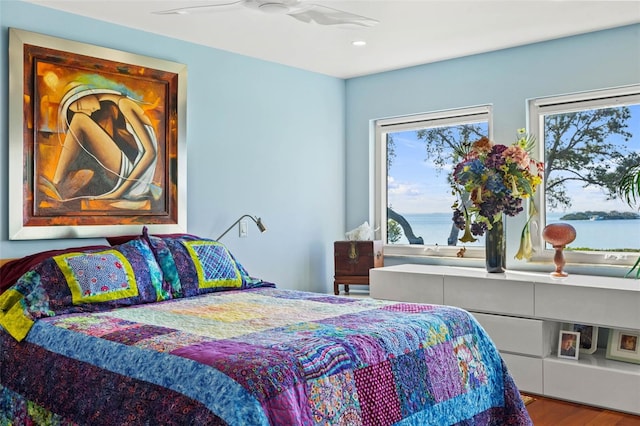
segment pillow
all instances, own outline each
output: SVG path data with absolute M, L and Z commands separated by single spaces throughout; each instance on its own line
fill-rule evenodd
M 146 241 L 142 239 L 137 239 L 118 246 L 109 247 L 105 250 L 64 253 L 45 259 L 18 279 L 16 283 L 0 296 L 0 325 L 16 339 L 21 341 L 27 335 L 34 322 L 40 318 L 70 313 L 102 311 L 116 307 L 147 303 L 169 299 L 173 296 L 170 287 L 163 279 L 162 271 Z
M 107 250 L 94 253 L 73 253 L 58 255 L 53 258 L 65 277 L 72 296 L 72 303 L 76 305 L 84 303 L 102 302 L 134 297 L 139 295 L 133 268 L 124 255 L 116 250 Z
M 105 238 L 111 246 L 124 244 L 129 241 L 144 237 L 148 234 L 148 229 L 145 225 L 142 230 L 142 235 L 133 235 L 115 236 L 105 237 Z M 162 238 L 179 238 L 184 236 L 189 237 L 198 238 L 190 234 L 180 233 L 176 233 L 172 234 L 156 234 L 155 236 Z
M 198 240 L 200 241 L 184 241 L 183 244 L 186 248 L 194 264 L 197 273 L 199 289 L 212 288 L 220 288 L 224 287 L 233 288 L 240 288 L 242 285 L 242 277 L 235 261 L 224 245 L 214 241 Z
M 101 245 L 94 245 L 92 246 L 75 247 L 41 252 L 33 254 L 17 259 L 12 260 L 4 264 L 0 269 L 0 294 L 8 288 L 14 285 L 21 276 L 44 260 L 56 255 L 72 252 L 88 252 L 97 250 L 101 250 L 109 248 L 109 246 Z
M 211 292 L 244 288 L 263 287 L 275 287 L 275 285 L 250 276 L 245 269 L 235 258 L 222 243 L 208 239 L 204 239 L 191 235 L 182 235 L 178 237 L 163 237 L 147 235 L 148 242 L 163 272 L 164 278 L 173 291 L 172 297 L 188 297 Z

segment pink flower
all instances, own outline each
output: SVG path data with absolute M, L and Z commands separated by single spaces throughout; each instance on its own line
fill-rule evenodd
M 520 168 L 525 169 L 529 168 L 530 162 L 528 154 L 525 150 L 520 147 L 516 145 L 511 145 L 503 152 L 503 156 L 508 159 L 512 162 L 517 164 Z

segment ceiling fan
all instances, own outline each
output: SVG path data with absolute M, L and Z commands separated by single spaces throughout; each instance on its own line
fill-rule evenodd
M 223 3 L 215 3 L 207 5 L 193 6 L 166 10 L 154 12 L 156 14 L 189 14 L 215 12 L 238 6 L 244 7 L 265 13 L 274 14 L 284 14 L 306 23 L 315 23 L 320 25 L 335 26 L 346 28 L 353 28 L 372 27 L 379 23 L 377 20 L 359 15 L 321 5 L 309 3 L 299 0 L 240 0 L 236 1 Z

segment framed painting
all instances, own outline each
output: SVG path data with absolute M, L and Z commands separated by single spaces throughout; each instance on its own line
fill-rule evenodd
M 103 237 L 138 233 L 145 224 L 152 233 L 186 232 L 186 65 L 11 28 L 9 32 L 9 200 L 9 238 L 13 240 Z
M 606 358 L 621 361 L 640 364 L 640 333 L 636 332 L 614 329 L 610 329 L 606 354 Z
M 560 358 L 564 358 L 569 359 L 578 360 L 579 356 L 579 350 L 578 345 L 580 341 L 580 332 L 567 331 L 561 330 L 559 334 L 558 345 L 558 349 L 557 356 Z
M 564 324 L 563 329 L 580 333 L 579 348 L 579 353 L 589 354 L 593 354 L 597 350 L 598 338 L 598 327 L 589 325 L 581 324 Z

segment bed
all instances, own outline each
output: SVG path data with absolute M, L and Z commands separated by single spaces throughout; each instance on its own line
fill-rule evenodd
M 401 303 L 280 289 L 275 284 L 252 277 L 223 244 L 189 235 L 156 236 L 144 234 L 112 246 L 69 249 L 43 253 L 8 262 L 0 270 L 0 424 L 175 425 L 526 425 L 532 424 L 517 389 L 493 343 L 475 319 L 464 310 L 447 306 Z

